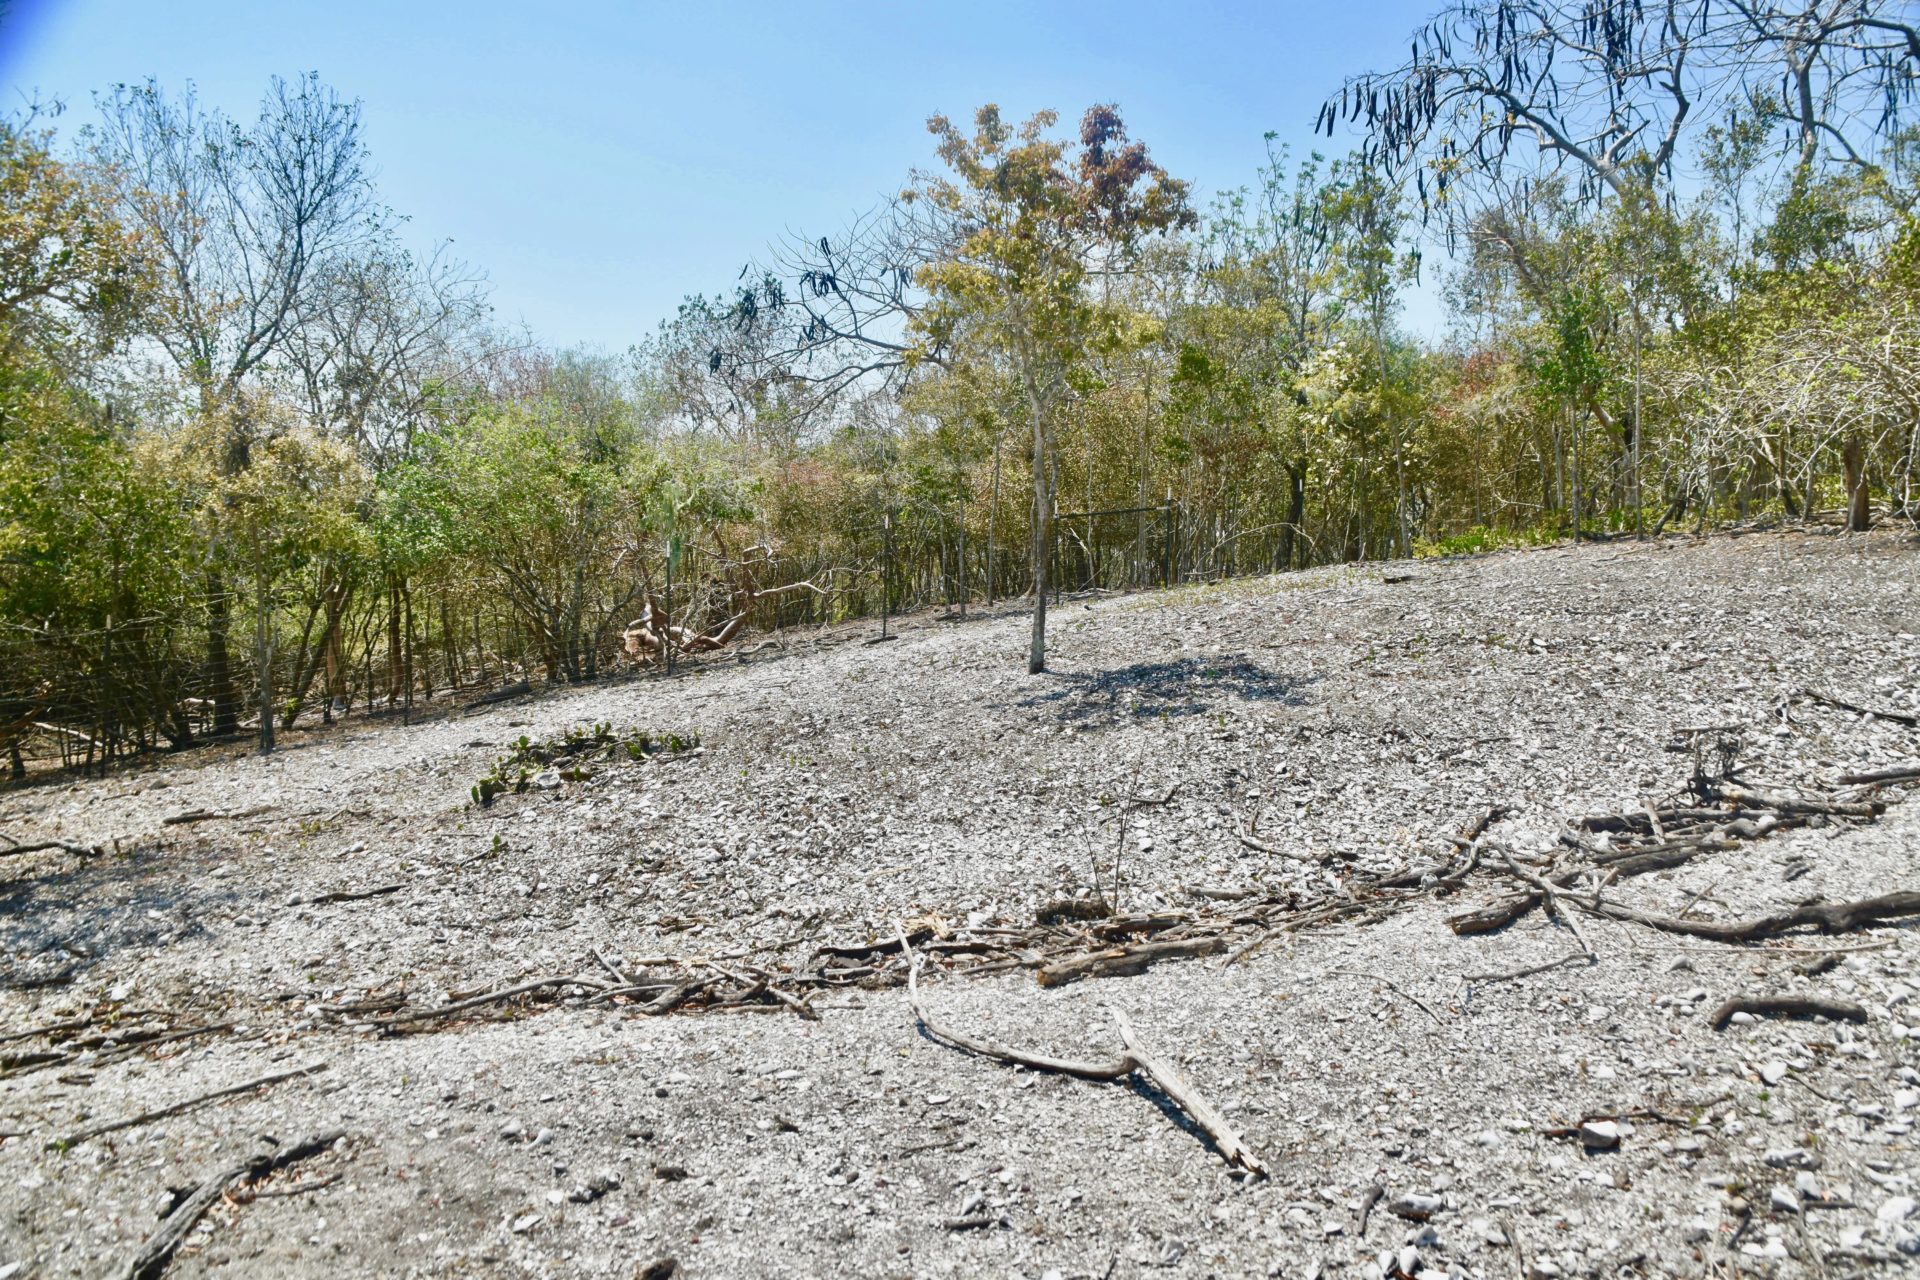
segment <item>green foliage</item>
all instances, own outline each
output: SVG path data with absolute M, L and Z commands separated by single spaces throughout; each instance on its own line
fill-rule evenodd
M 557 738 L 537 743 L 522 734 L 470 789 L 471 803 L 477 807 L 489 807 L 500 794 L 525 794 L 541 771 L 554 766 L 561 780 L 581 782 L 592 776 L 591 762 L 639 762 L 656 753 L 678 754 L 700 747 L 698 735 L 672 732 L 661 734 L 639 731 L 616 733 L 610 724 L 601 723 L 585 728 L 573 727 Z

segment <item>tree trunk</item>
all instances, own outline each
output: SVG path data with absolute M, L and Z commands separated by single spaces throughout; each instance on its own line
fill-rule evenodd
M 1002 447 L 1004 428 L 996 422 L 992 473 L 990 486 L 989 509 L 985 562 L 986 584 L 986 606 L 991 607 L 994 602 L 996 592 L 995 569 L 995 549 L 997 541 L 998 521 L 1000 502 Z
M 1041 398 L 1029 374 L 1029 399 L 1033 422 L 1033 532 L 1031 550 L 1034 601 L 1029 656 L 1029 674 L 1039 674 L 1045 670 L 1045 635 L 1049 564 L 1051 553 L 1052 533 L 1047 430 Z
M 259 716 L 259 750 L 262 755 L 270 754 L 275 746 L 272 694 L 272 646 L 271 603 L 265 579 L 263 574 L 257 579 L 255 633 L 255 657 L 257 668 Z
M 1842 454 L 1844 483 L 1847 496 L 1847 510 L 1846 529 L 1852 532 L 1867 532 L 1871 526 L 1870 493 L 1864 448 L 1858 436 L 1849 436 L 1844 443 Z
M 388 577 L 387 652 L 386 656 L 388 681 L 387 702 L 390 707 L 401 701 L 404 657 L 402 634 L 402 611 L 399 575 L 390 573 Z
M 238 724 L 239 693 L 233 683 L 229 648 L 230 604 L 223 576 L 216 570 L 209 570 L 206 577 L 208 595 L 207 658 L 208 679 L 214 704 L 213 737 L 235 734 Z

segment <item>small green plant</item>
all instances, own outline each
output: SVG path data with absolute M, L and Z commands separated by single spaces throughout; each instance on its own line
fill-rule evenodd
M 583 782 L 593 776 L 592 760 L 616 761 L 623 752 L 628 760 L 635 763 L 660 750 L 676 754 L 699 746 L 699 736 L 674 733 L 658 736 L 641 730 L 619 735 L 608 722 L 585 728 L 575 725 L 556 739 L 538 743 L 524 734 L 507 745 L 507 754 L 497 760 L 491 770 L 475 782 L 470 790 L 471 803 L 477 807 L 489 807 L 502 793 L 525 794 L 540 771 L 553 766 L 564 781 Z

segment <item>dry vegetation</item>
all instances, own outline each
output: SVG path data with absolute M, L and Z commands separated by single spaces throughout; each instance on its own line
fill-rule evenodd
M 309 731 L 267 758 L 211 747 L 77 783 L 46 779 L 0 798 L 0 1274 L 641 1276 L 798 1276 L 1471 1275 L 1894 1275 L 1916 1250 L 1916 808 L 1904 802 L 1920 771 L 1920 602 L 1909 534 L 1671 540 L 1328 570 L 1150 595 L 1069 600 L 1057 611 L 1052 673 L 1019 675 L 1025 617 L 909 618 L 897 644 L 834 630 L 659 675 L 495 703 L 424 723 Z

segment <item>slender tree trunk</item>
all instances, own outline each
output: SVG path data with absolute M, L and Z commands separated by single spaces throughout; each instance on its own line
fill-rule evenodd
M 1033 421 L 1033 511 L 1031 552 L 1034 602 L 1029 655 L 1029 674 L 1039 674 L 1045 670 L 1045 635 L 1049 564 L 1051 556 L 1052 532 L 1047 425 L 1041 396 L 1032 374 L 1027 375 L 1030 409 Z
M 230 625 L 230 601 L 224 576 L 217 570 L 210 569 L 205 577 L 208 599 L 207 640 L 207 670 L 214 708 L 212 735 L 218 737 L 234 734 L 238 726 L 239 694 L 233 682 L 229 645 Z
M 1847 510 L 1846 529 L 1852 532 L 1867 532 L 1871 526 L 1870 493 L 1864 447 L 1858 436 L 1850 436 L 1844 441 L 1842 455 L 1844 484 L 1847 496 Z
M 1573 543 L 1577 546 L 1581 540 L 1581 511 L 1582 501 L 1580 468 L 1579 429 L 1570 405 L 1566 411 L 1567 417 L 1568 449 L 1570 456 L 1571 503 Z
M 957 536 L 957 558 L 959 598 L 958 603 L 958 612 L 962 620 L 966 619 L 969 589 L 967 579 L 967 564 L 966 560 L 967 532 L 965 493 L 963 488 L 960 504 L 960 515 Z
M 401 701 L 404 670 L 404 648 L 402 634 L 402 613 L 400 579 L 397 574 L 389 573 L 387 585 L 387 668 L 388 682 L 387 703 L 391 707 Z
M 273 645 L 270 599 L 267 580 L 264 571 L 256 572 L 255 658 L 258 669 L 259 749 L 261 755 L 270 754 L 275 748 L 272 671 Z M 256 557 L 265 554 L 256 549 Z
M 1633 405 L 1629 451 L 1631 501 L 1634 509 L 1634 526 L 1637 540 L 1645 540 L 1643 495 L 1641 485 L 1641 458 L 1643 435 L 1643 388 L 1642 343 L 1639 312 L 1637 306 L 1633 313 Z

